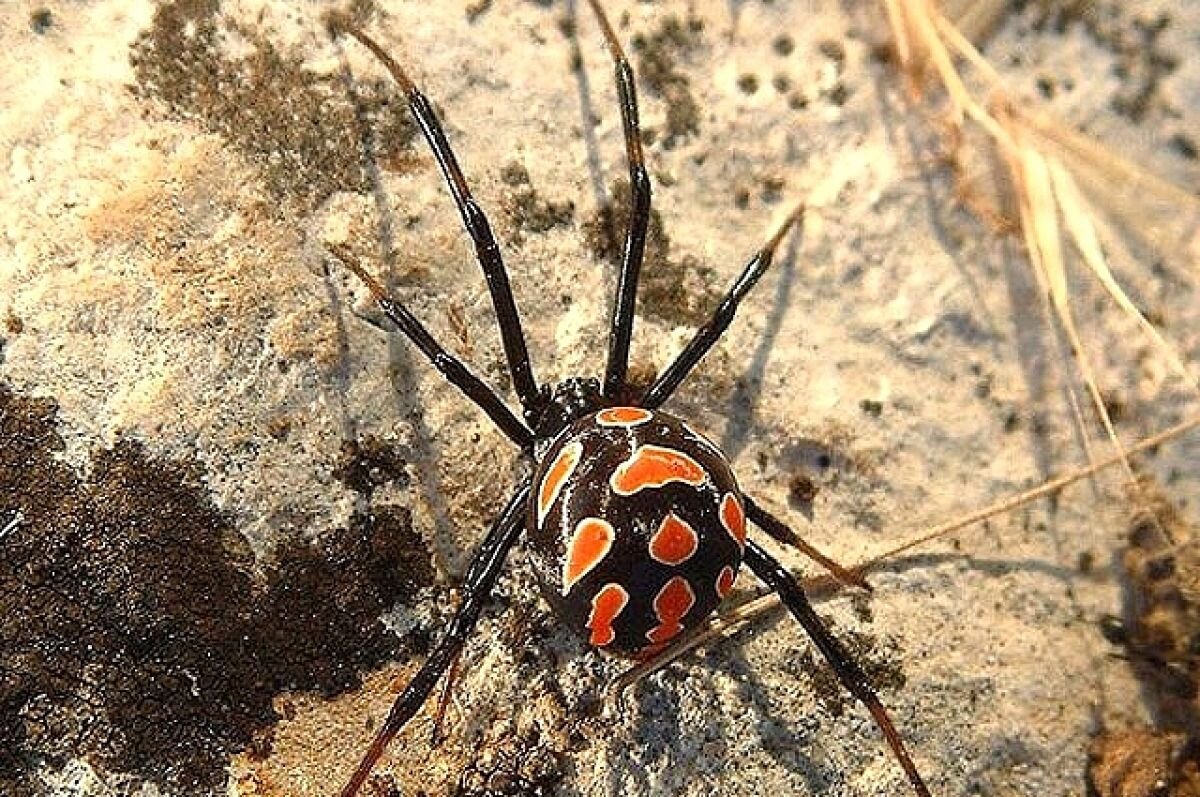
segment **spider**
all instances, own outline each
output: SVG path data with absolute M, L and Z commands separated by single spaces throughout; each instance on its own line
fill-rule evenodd
M 435 339 L 409 309 L 349 255 L 335 248 L 334 254 L 364 282 L 383 313 L 451 383 L 475 403 L 518 448 L 527 468 L 471 560 L 462 585 L 462 601 L 439 642 L 399 696 L 340 795 L 354 797 L 395 735 L 413 717 L 457 659 L 490 596 L 508 554 L 523 534 L 527 537 L 543 593 L 562 621 L 602 652 L 646 660 L 652 658 L 708 617 L 728 594 L 743 563 L 788 606 L 847 690 L 867 708 L 918 796 L 930 795 L 896 728 L 860 666 L 820 620 L 796 579 L 747 534 L 747 520 L 777 539 L 794 544 L 844 580 L 863 585 L 863 581 L 802 541 L 788 526 L 741 492 L 724 452 L 685 422 L 660 408 L 729 327 L 739 305 L 769 267 L 780 242 L 804 214 L 801 204 L 750 259 L 709 320 L 640 397 L 627 378 L 638 281 L 650 216 L 651 182 L 644 164 L 633 70 L 599 0 L 589 0 L 614 67 L 630 181 L 631 207 L 611 317 L 604 379 L 574 377 L 552 386 L 536 382 L 501 252 L 483 210 L 473 197 L 433 106 L 396 60 L 356 24 L 336 13 L 326 20 L 332 34 L 349 34 L 381 61 L 399 85 L 449 187 L 487 281 L 521 415 Z

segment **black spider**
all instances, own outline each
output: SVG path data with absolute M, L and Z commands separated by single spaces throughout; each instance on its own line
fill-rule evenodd
M 724 453 L 683 421 L 658 410 L 729 326 L 739 304 L 770 265 L 779 242 L 803 212 L 799 207 L 750 260 L 710 319 L 640 397 L 632 395 L 627 372 L 637 286 L 650 215 L 651 183 L 644 165 L 633 71 L 598 1 L 590 0 L 614 64 L 629 170 L 631 210 L 610 329 L 605 379 L 572 378 L 552 387 L 537 384 L 498 245 L 485 215 L 468 188 L 433 107 L 395 60 L 353 23 L 338 15 L 328 19 L 332 33 L 347 33 L 373 52 L 398 82 L 450 188 L 488 284 L 522 417 L 513 413 L 501 397 L 441 346 L 400 301 L 349 257 L 338 255 L 367 285 L 382 310 L 450 382 L 476 403 L 519 448 L 530 466 L 473 557 L 464 580 L 461 604 L 445 633 L 394 705 L 341 795 L 355 796 L 392 738 L 417 711 L 458 656 L 491 593 L 508 552 L 526 530 L 543 591 L 563 621 L 585 635 L 594 646 L 643 659 L 659 655 L 672 640 L 707 617 L 729 590 L 742 561 L 789 607 L 846 688 L 869 709 L 918 795 L 930 794 L 865 673 L 821 622 L 794 577 L 746 534 L 746 518 L 775 538 L 797 545 L 847 581 L 863 582 L 802 542 L 791 529 L 740 492 Z

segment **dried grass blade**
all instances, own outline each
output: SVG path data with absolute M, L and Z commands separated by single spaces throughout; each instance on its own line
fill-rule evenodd
M 1116 280 L 1108 265 L 1092 220 L 1092 215 L 1087 203 L 1070 172 L 1055 159 L 1049 161 L 1051 177 L 1065 223 L 1082 258 L 1117 304 L 1129 315 L 1135 319 L 1181 378 L 1200 393 L 1200 384 L 1190 373 L 1185 363 L 1174 347 L 1169 344 L 1137 308 Z

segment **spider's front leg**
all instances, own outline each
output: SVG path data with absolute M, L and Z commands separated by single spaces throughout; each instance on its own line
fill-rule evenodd
M 645 165 L 640 133 L 638 105 L 633 70 L 598 0 L 588 0 L 600 24 L 613 64 L 620 106 L 629 172 L 631 199 L 630 214 L 616 296 L 610 322 L 609 347 L 603 390 L 605 398 L 619 400 L 625 389 L 637 291 L 649 223 L 651 204 L 651 182 Z
M 524 516 L 529 498 L 530 482 L 527 476 L 522 482 L 493 524 L 470 563 L 462 589 L 463 601 L 442 638 L 417 673 L 394 703 L 387 717 L 355 771 L 340 793 L 340 797 L 354 797 L 357 793 L 393 738 L 418 711 L 463 647 L 490 596 L 507 555 L 524 529 Z
M 871 686 L 867 675 L 844 647 L 831 633 L 812 607 L 799 583 L 784 567 L 753 541 L 748 540 L 745 550 L 745 563 L 766 585 L 779 594 L 781 600 L 801 624 L 810 638 L 830 665 L 840 681 L 868 710 L 876 724 L 880 728 L 918 797 L 931 797 L 929 790 L 919 773 L 889 715 Z
M 658 377 L 639 402 L 639 406 L 649 409 L 656 409 L 666 402 L 692 370 L 718 341 L 734 319 L 738 307 L 773 263 L 776 251 L 788 231 L 804 218 L 805 206 L 802 202 L 787 217 L 768 240 L 748 261 L 742 272 L 718 305 L 711 318 L 697 330 L 692 339 L 677 357 Z
M 397 61 L 374 40 L 342 14 L 332 13 L 327 18 L 327 25 L 333 34 L 346 33 L 361 43 L 385 66 L 406 96 L 410 109 L 434 155 L 459 212 L 462 223 L 472 241 L 477 259 L 484 274 L 498 322 L 503 346 L 516 393 L 527 416 L 533 413 L 540 403 L 540 392 L 533 373 L 521 322 L 499 246 L 484 211 L 472 193 L 432 103 L 415 84 Z

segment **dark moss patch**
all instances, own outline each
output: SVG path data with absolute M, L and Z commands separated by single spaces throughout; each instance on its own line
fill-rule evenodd
M 708 319 L 723 294 L 723 290 L 715 286 L 715 273 L 692 256 L 685 256 L 677 260 L 670 258 L 670 242 L 658 211 L 652 210 L 649 224 L 639 289 L 638 310 L 673 324 L 697 326 Z M 613 182 L 609 194 L 613 199 L 584 222 L 585 241 L 595 256 L 616 265 L 620 263 L 629 216 L 629 183 L 624 179 Z
M 251 26 L 242 26 L 220 13 L 217 0 L 178 0 L 158 6 L 150 27 L 132 45 L 131 59 L 136 75 L 135 93 L 141 97 L 162 101 L 171 112 L 217 134 L 262 170 L 267 186 L 277 198 L 289 198 L 310 209 L 339 190 L 364 191 L 369 188 L 368 176 L 362 165 L 362 130 L 368 130 L 375 157 L 379 162 L 404 162 L 399 153 L 410 147 L 417 133 L 401 93 L 388 81 L 355 79 L 353 103 L 339 75 L 320 75 L 304 68 L 302 52 L 282 51 Z M 370 6 L 359 2 L 351 13 L 357 20 L 369 16 Z
M 632 44 L 635 53 L 638 77 L 651 95 L 662 99 L 667 107 L 666 133 L 662 145 L 670 150 L 684 138 L 699 133 L 700 107 L 691 92 L 688 79 L 678 68 L 678 60 L 692 53 L 699 48 L 702 40 L 703 22 L 697 17 L 691 16 L 685 21 L 674 15 L 667 17 L 655 31 L 647 35 L 639 34 L 633 37 Z
M 372 435 L 365 435 L 360 439 L 344 441 L 339 462 L 333 475 L 349 488 L 367 497 L 376 489 L 390 483 L 403 487 L 411 483 L 406 469 L 407 463 L 395 446 Z
M 810 508 L 820 489 L 808 473 L 803 470 L 797 470 L 790 477 L 788 483 L 788 500 L 790 505 L 796 508 Z
M 54 19 L 53 14 L 50 9 L 43 7 L 38 7 L 30 13 L 29 20 L 30 29 L 35 33 L 39 35 L 43 35 L 49 31 L 54 25 Z
M 513 162 L 502 168 L 501 180 L 512 189 L 506 193 L 502 201 L 502 211 L 509 224 L 513 227 L 512 243 L 519 246 L 523 241 L 523 232 L 540 234 L 555 228 L 569 226 L 574 219 L 575 207 L 572 201 L 556 202 L 542 198 L 533 187 L 528 172 L 523 165 Z
M 22 396 L 0 383 L 0 546 L 0 794 L 37 794 L 41 788 L 30 773 L 38 766 L 84 756 L 102 770 L 132 774 L 172 792 L 196 795 L 224 793 L 229 754 L 249 747 L 264 748 L 263 730 L 276 721 L 271 699 L 284 690 L 314 690 L 329 696 L 356 686 L 363 672 L 424 641 L 414 637 L 399 643 L 378 620 L 379 614 L 433 580 L 429 557 L 404 508 L 387 506 L 354 518 L 349 527 L 317 535 L 319 543 L 287 543 L 262 570 L 229 517 L 212 506 L 198 465 L 155 458 L 133 441 L 94 452 L 87 474 L 79 474 L 56 457 L 64 445 L 56 430 L 56 402 Z

